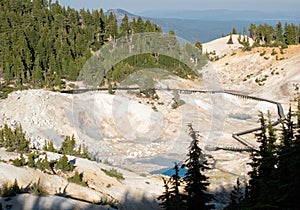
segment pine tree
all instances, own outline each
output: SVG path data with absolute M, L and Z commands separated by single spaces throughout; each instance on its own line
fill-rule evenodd
M 229 205 L 224 209 L 227 210 L 240 210 L 242 209 L 241 204 L 242 198 L 243 200 L 244 195 L 242 191 L 241 186 L 239 179 L 240 178 L 237 178 L 236 185 L 232 191 L 230 195 L 230 200 L 231 198 Z
M 293 142 L 289 160 L 290 160 L 289 165 L 291 173 L 289 177 L 291 178 L 288 182 L 283 184 L 288 184 L 289 188 L 288 189 L 288 194 L 286 198 L 282 203 L 290 209 L 298 209 L 299 207 L 299 203 L 300 185 L 300 179 L 299 181 L 300 173 L 300 99 L 298 96 L 298 106 L 295 115 L 296 119 L 294 135 L 295 137 Z
M 157 197 L 158 200 L 161 201 L 159 204 L 162 208 L 162 209 L 167 210 L 171 210 L 171 200 L 170 196 L 171 197 L 169 185 L 169 179 L 163 178 L 165 192 L 164 190 L 163 194 Z
M 129 21 L 127 14 L 125 14 L 124 18 L 123 18 L 121 23 L 120 26 L 120 36 L 128 36 L 130 34 L 130 30 Z
M 35 166 L 35 158 L 36 158 L 34 153 L 29 153 L 28 155 L 28 159 L 27 163 L 28 167 L 34 168 Z
M 194 130 L 191 124 L 188 124 L 188 130 L 189 134 L 192 139 L 192 141 L 189 147 L 188 159 L 185 162 L 185 166 L 187 167 L 187 171 L 185 175 L 184 180 L 186 184 L 185 190 L 187 194 L 187 209 L 191 210 L 194 209 L 210 209 L 214 206 L 207 204 L 211 201 L 212 197 L 207 191 L 207 186 L 209 185 L 208 178 L 202 173 L 206 170 L 209 169 L 208 164 L 201 149 L 198 145 L 200 135 Z
M 294 138 L 294 124 L 292 120 L 292 115 L 291 106 L 289 109 L 288 115 L 287 113 L 286 118 L 283 123 L 282 121 L 282 126 L 281 143 L 279 147 L 278 158 L 278 169 L 276 174 L 277 178 L 277 183 L 275 183 L 277 189 L 274 195 L 277 201 L 280 208 L 281 209 L 286 209 L 290 208 L 289 203 L 288 201 L 287 203 L 289 189 L 291 189 L 291 181 L 291 177 L 293 172 L 291 166 L 291 159 L 293 159 L 292 147 Z
M 21 190 L 18 184 L 17 179 L 15 179 L 13 185 L 11 186 L 12 192 L 16 194 L 21 192 Z
M 54 147 L 53 141 L 50 141 L 46 142 L 45 140 L 45 144 L 43 149 L 46 151 L 53 152 L 57 152 L 55 148 Z
M 145 24 L 142 18 L 140 17 L 138 17 L 136 24 L 136 29 L 135 33 L 143 33 L 145 30 Z
M 233 44 L 232 34 L 230 34 L 229 41 L 228 39 L 227 44 Z
M 237 34 L 237 29 L 235 28 L 232 29 L 232 34 Z
M 68 136 L 66 136 L 64 141 L 62 143 L 61 147 L 59 151 L 59 153 L 63 154 L 67 154 L 72 155 L 76 154 L 76 151 L 74 150 L 75 146 L 75 141 L 76 143 L 75 138 L 73 134 L 72 137 Z
M 25 158 L 24 157 L 22 152 L 20 155 L 20 158 L 17 158 L 12 161 L 13 165 L 19 167 L 25 166 L 26 164 Z
M 47 153 L 42 161 L 42 164 L 43 170 L 47 170 L 45 169 L 50 170 L 50 162 L 49 164 Z
M 257 26 L 254 24 L 250 24 L 249 30 L 250 36 L 253 40 L 255 42 L 257 42 L 258 39 L 256 38 L 258 37 L 257 30 Z
M 281 22 L 278 22 L 276 25 L 276 41 L 278 45 L 282 45 L 284 43 L 283 32 L 282 26 Z
M 106 32 L 107 38 L 114 40 L 118 37 L 118 28 L 116 16 L 112 13 L 110 13 L 108 19 L 107 18 L 106 28 Z
M 178 163 L 175 163 L 174 168 L 175 173 L 171 176 L 170 180 L 170 184 L 171 186 L 169 190 L 170 196 L 170 209 L 175 210 L 180 210 L 185 209 L 185 206 L 183 200 L 183 196 L 180 192 L 179 188 L 181 184 L 181 179 L 179 175 L 179 167 Z
M 73 164 L 71 164 L 68 160 L 67 156 L 65 155 L 66 154 L 62 155 L 60 159 L 58 161 L 55 166 L 57 169 L 61 169 L 63 171 L 72 171 L 74 168 Z
M 83 145 L 82 146 L 82 150 L 79 156 L 82 158 L 84 158 L 90 160 L 91 160 L 91 158 L 89 154 L 89 152 L 87 146 Z
M 291 45 L 298 44 L 298 38 L 299 36 L 297 35 L 298 31 L 297 27 L 292 23 L 293 24 L 287 24 L 286 22 L 285 27 L 285 31 L 284 35 L 286 42 L 287 45 Z
M 146 20 L 145 25 L 145 31 L 143 32 L 156 32 L 157 30 L 156 31 L 156 26 L 149 21 L 151 20 Z
M 195 48 L 196 46 L 202 53 L 202 45 L 200 41 L 198 39 L 195 44 Z
M 266 121 L 262 113 L 260 111 L 260 117 L 261 131 L 256 134 L 257 141 L 260 143 L 259 151 L 252 151 L 250 157 L 252 161 L 249 165 L 253 168 L 248 174 L 250 175 L 249 186 L 250 191 L 249 196 L 250 197 L 247 202 L 249 206 L 257 206 L 254 208 L 275 208 L 274 197 L 273 199 L 272 194 L 274 189 L 270 186 L 274 183 L 276 171 L 275 165 L 277 164 L 276 153 L 276 148 L 274 144 L 277 138 L 276 137 L 274 129 L 271 122 L 270 115 L 268 117 L 268 124 L 266 124 Z
M 26 138 L 21 125 L 20 124 L 15 128 L 14 133 L 15 149 L 19 151 L 25 151 L 25 152 L 29 151 L 29 147 L 30 141 L 26 139 Z

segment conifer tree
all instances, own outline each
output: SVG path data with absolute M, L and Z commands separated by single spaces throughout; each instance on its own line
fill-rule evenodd
M 213 208 L 213 205 L 208 205 L 212 198 L 212 196 L 207 191 L 207 187 L 209 184 L 208 178 L 203 174 L 205 170 L 209 169 L 208 164 L 201 149 L 198 145 L 200 135 L 194 130 L 191 124 L 188 124 L 188 130 L 189 134 L 192 139 L 192 141 L 189 147 L 188 158 L 185 162 L 185 166 L 187 167 L 187 171 L 185 175 L 184 180 L 186 184 L 185 190 L 187 194 L 186 202 L 187 202 L 187 210 L 200 209 L 209 209 Z
M 276 175 L 277 177 L 277 181 L 275 184 L 277 189 L 274 194 L 275 197 L 281 209 L 284 209 L 289 208 L 288 204 L 286 201 L 288 197 L 288 193 L 292 186 L 291 177 L 293 172 L 291 166 L 291 161 L 293 158 L 292 147 L 294 139 L 294 124 L 292 120 L 292 113 L 291 108 L 290 106 L 288 114 L 286 115 L 286 119 L 282 123 L 282 127 L 281 142 L 279 147 L 278 158 L 278 167 Z
M 47 170 L 45 169 L 50 170 L 50 162 L 49 164 L 47 153 L 42 161 L 42 164 L 43 170 Z
M 126 36 L 130 34 L 130 30 L 129 21 L 127 14 L 125 14 L 124 18 L 123 18 L 121 23 L 120 26 L 120 36 Z
M 279 146 L 275 147 L 274 143 L 277 139 L 275 132 L 271 125 L 270 116 L 269 117 L 267 126 L 261 113 L 260 119 L 262 126 L 262 131 L 257 134 L 258 139 L 261 144 L 259 151 L 253 151 L 251 157 L 252 161 L 251 165 L 253 170 L 248 174 L 250 175 L 249 186 L 249 196 L 246 196 L 242 204 L 246 209 L 298 209 L 299 203 L 300 184 L 298 177 L 300 176 L 300 132 L 299 127 L 300 111 L 300 103 L 299 101 L 297 110 L 294 114 L 290 108 L 285 120 L 282 123 L 281 141 Z M 293 123 L 294 117 L 297 122 Z M 247 194 L 248 190 L 245 191 Z
M 50 141 L 46 142 L 45 140 L 44 148 L 42 148 L 46 151 L 53 152 L 57 152 L 55 148 L 54 147 L 53 141 Z
M 28 155 L 28 159 L 27 163 L 28 167 L 34 168 L 35 166 L 35 154 L 33 153 L 29 153 Z
M 169 179 L 163 178 L 165 192 L 164 190 L 163 194 L 157 197 L 158 200 L 161 201 L 159 204 L 160 205 L 162 209 L 167 210 L 171 210 L 171 199 L 169 184 Z
M 227 44 L 233 44 L 232 34 L 230 34 L 229 41 L 228 39 Z
M 257 36 L 257 26 L 254 24 L 250 24 L 249 30 L 250 36 L 253 40 L 255 42 L 257 42 L 258 39 L 257 38 L 258 34 Z
M 239 179 L 240 178 L 237 178 L 236 185 L 232 191 L 230 195 L 230 201 L 229 205 L 224 209 L 227 210 L 240 210 L 242 209 L 241 204 L 242 198 L 243 200 L 244 195 L 242 191 L 241 186 Z
M 73 164 L 70 163 L 66 155 L 65 154 L 61 156 L 61 157 L 56 164 L 55 167 L 62 170 L 63 171 L 72 171 L 74 168 Z
M 185 209 L 185 206 L 183 200 L 183 196 L 180 191 L 179 188 L 181 184 L 181 179 L 179 175 L 179 164 L 177 163 L 175 163 L 174 168 L 175 173 L 171 176 L 170 180 L 170 184 L 171 186 L 169 190 L 170 196 L 170 200 L 171 206 L 170 204 L 170 209 L 175 210 L 180 210 Z
M 283 31 L 281 22 L 278 22 L 276 25 L 276 41 L 278 45 L 279 45 L 283 44 L 284 40 L 283 35 Z
M 20 193 L 21 191 L 21 190 L 18 184 L 17 179 L 15 179 L 13 184 L 11 188 L 12 188 L 12 193 L 13 191 L 16 195 L 16 193 Z
M 73 134 L 72 137 L 68 136 L 66 136 L 64 141 L 62 143 L 61 147 L 59 151 L 62 154 L 67 154 L 72 155 L 76 154 L 76 151 L 74 150 L 75 146 L 75 141 L 76 143 L 75 138 Z
M 300 178 L 299 180 L 300 174 L 300 97 L 298 97 L 298 106 L 295 115 L 296 119 L 295 127 L 295 131 L 294 133 L 295 137 L 292 146 L 292 148 L 289 160 L 290 160 L 289 164 L 291 172 L 290 179 L 288 182 L 288 194 L 285 200 L 286 201 L 281 203 L 285 204 L 289 209 L 298 209 L 299 207 L 299 203 L 300 185 Z
M 273 191 L 274 190 L 271 186 L 275 179 L 276 170 L 275 165 L 277 164 L 276 149 L 274 144 L 277 139 L 276 135 L 271 122 L 270 116 L 268 113 L 268 125 L 262 113 L 260 112 L 260 117 L 261 131 L 256 134 L 257 141 L 261 144 L 258 151 L 252 151 L 250 157 L 252 160 L 252 162 L 248 164 L 252 167 L 252 171 L 248 173 L 250 175 L 249 186 L 250 191 L 249 193 L 248 206 L 255 206 L 255 208 L 275 208 L 274 197 L 272 197 Z
M 156 32 L 156 25 L 151 23 L 150 20 L 146 20 L 145 25 L 145 32 Z
M 140 17 L 138 17 L 136 24 L 136 29 L 135 33 L 143 33 L 145 30 L 145 24 L 142 18 Z
M 237 29 L 234 27 L 233 26 L 232 33 L 233 34 L 237 34 Z
M 19 167 L 25 166 L 26 164 L 25 158 L 24 157 L 22 152 L 20 155 L 20 158 L 17 158 L 12 161 L 13 165 Z
M 200 40 L 196 41 L 195 45 L 202 53 L 202 45 L 200 41 L 198 41 Z
M 106 28 L 107 38 L 110 38 L 114 40 L 115 39 L 118 37 L 118 28 L 116 16 L 112 13 L 110 13 L 108 19 L 107 18 Z

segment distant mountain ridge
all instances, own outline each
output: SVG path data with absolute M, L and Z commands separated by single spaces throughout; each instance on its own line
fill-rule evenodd
M 244 27 L 248 30 L 251 23 L 258 24 L 264 24 L 275 25 L 280 21 L 284 24 L 285 22 L 299 24 L 300 22 L 300 13 L 292 12 L 279 12 L 245 11 L 219 10 L 206 10 L 198 11 L 192 10 L 170 11 L 148 11 L 135 14 L 129 12 L 122 9 L 110 9 L 105 13 L 108 14 L 111 12 L 115 14 L 119 24 L 126 14 L 131 21 L 134 18 L 142 17 L 144 20 L 148 19 L 162 28 L 163 32 L 167 33 L 171 30 L 173 30 L 177 36 L 185 40 L 192 42 L 199 40 L 202 42 L 207 42 L 219 38 L 224 35 L 231 33 L 233 28 L 236 28 L 238 32 L 242 34 Z
M 180 10 L 176 11 L 176 10 L 172 11 L 162 10 L 145 11 L 137 14 L 142 16 L 146 16 L 152 18 L 167 18 L 186 19 L 209 20 L 211 21 L 216 20 L 227 20 L 225 21 L 240 20 L 256 21 L 267 20 L 300 20 L 300 12 L 288 12 L 274 11 L 270 12 L 249 10 L 233 10 L 220 9 L 216 10 Z
M 130 21 L 134 18 L 136 18 L 139 16 L 134 14 L 133 14 L 125 10 L 121 9 L 110 9 L 106 11 L 105 14 L 105 15 L 109 15 L 111 13 L 115 14 L 118 21 L 119 23 L 125 16 L 126 15 L 127 15 Z

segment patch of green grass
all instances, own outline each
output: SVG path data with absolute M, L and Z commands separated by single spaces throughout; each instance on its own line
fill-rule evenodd
M 117 170 L 112 168 L 113 169 L 108 170 L 101 168 L 102 171 L 107 175 L 111 177 L 113 177 L 119 180 L 125 180 L 125 178 L 124 178 L 122 173 L 118 172 Z

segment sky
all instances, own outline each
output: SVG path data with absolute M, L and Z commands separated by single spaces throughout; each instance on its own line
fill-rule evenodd
M 248 1 L 238 0 L 177 0 L 58 0 L 62 5 L 67 6 L 78 9 L 82 8 L 89 9 L 96 9 L 103 8 L 105 11 L 109 9 L 114 9 L 118 8 L 127 10 L 127 11 L 136 13 L 145 11 L 158 10 L 196 10 L 219 9 L 242 10 L 274 11 L 293 11 L 291 12 L 300 11 L 300 0 L 252 0 Z

